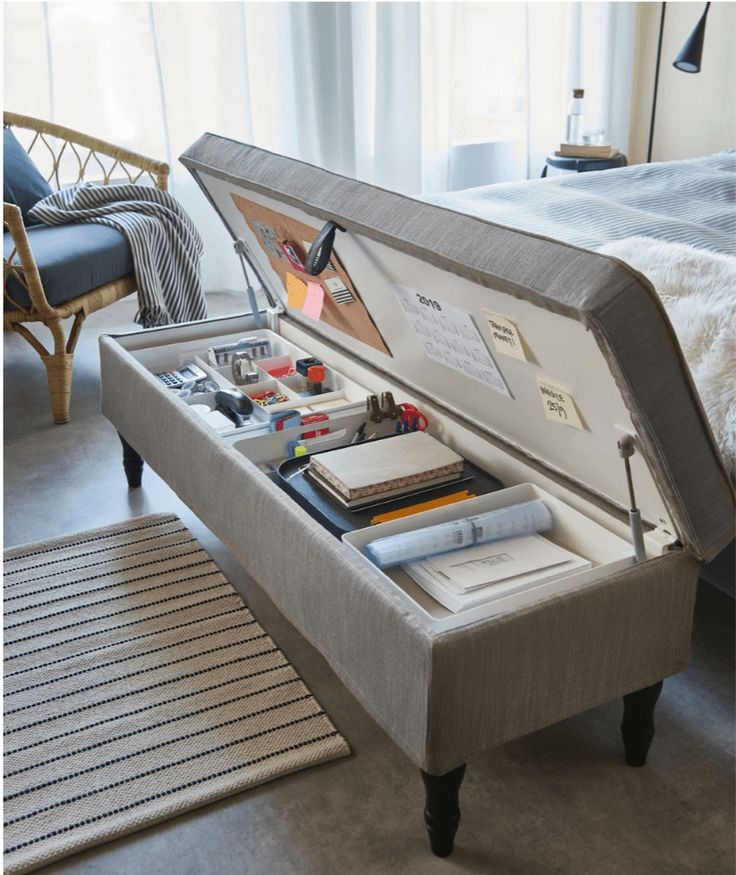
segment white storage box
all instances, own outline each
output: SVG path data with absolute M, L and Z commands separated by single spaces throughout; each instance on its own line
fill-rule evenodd
M 553 530 L 544 535 L 555 543 L 591 561 L 592 568 L 521 591 L 493 597 L 485 604 L 455 613 L 442 606 L 428 594 L 399 566 L 382 572 L 408 606 L 436 633 L 474 623 L 480 620 L 521 609 L 543 598 L 563 593 L 632 566 L 635 562 L 631 543 L 533 484 L 521 484 L 457 504 L 434 509 L 346 534 L 342 540 L 360 553 L 362 561 L 371 562 L 365 553 L 365 546 L 373 540 L 469 516 L 536 499 L 544 500 L 553 515 Z

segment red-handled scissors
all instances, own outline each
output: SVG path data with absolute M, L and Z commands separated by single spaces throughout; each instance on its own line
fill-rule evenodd
M 404 432 L 415 431 L 425 431 L 428 426 L 428 421 L 425 415 L 411 403 L 404 402 L 397 405 L 401 412 L 401 421 Z

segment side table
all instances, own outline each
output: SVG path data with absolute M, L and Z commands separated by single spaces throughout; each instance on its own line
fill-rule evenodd
M 547 155 L 544 168 L 541 174 L 542 178 L 570 173 L 579 173 L 603 170 L 627 166 L 627 156 L 620 152 L 609 158 L 590 158 L 559 156 L 552 152 Z

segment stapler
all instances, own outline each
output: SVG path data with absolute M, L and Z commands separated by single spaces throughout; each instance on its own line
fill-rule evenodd
M 234 422 L 237 427 L 240 427 L 246 423 L 253 411 L 253 403 L 250 398 L 238 391 L 233 389 L 224 389 L 217 392 L 215 396 L 215 409 L 220 412 Z

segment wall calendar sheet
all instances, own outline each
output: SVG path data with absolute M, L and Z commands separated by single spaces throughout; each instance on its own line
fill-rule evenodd
M 410 324 L 418 336 L 428 357 L 437 362 L 484 383 L 509 398 L 513 397 L 470 314 L 444 302 L 440 302 L 406 286 L 394 285 L 394 290 Z

